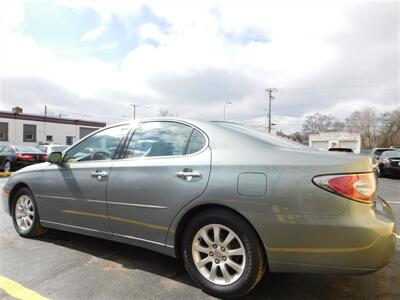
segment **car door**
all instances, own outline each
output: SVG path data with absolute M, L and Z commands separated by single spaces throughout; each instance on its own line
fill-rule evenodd
M 211 160 L 211 151 L 208 146 L 206 135 L 188 124 L 167 121 L 157 122 L 140 122 L 128 144 L 125 157 L 114 162 L 109 181 L 107 191 L 108 214 L 113 234 L 120 237 L 140 241 L 164 245 L 169 226 L 172 220 L 176 215 L 187 203 L 201 195 L 206 188 L 210 172 Z
M 85 139 L 70 149 L 64 156 L 64 163 L 61 165 L 52 164 L 42 173 L 41 188 L 37 195 L 40 214 L 43 221 L 57 223 L 104 232 L 110 232 L 107 216 L 106 193 L 107 184 L 109 177 L 112 163 L 121 142 L 127 134 L 129 128 L 126 124 L 109 128 L 98 132 Z

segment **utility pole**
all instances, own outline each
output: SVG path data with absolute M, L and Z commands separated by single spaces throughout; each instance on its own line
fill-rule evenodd
M 44 138 L 43 140 L 45 144 L 47 142 L 46 127 L 47 110 L 47 105 L 45 105 L 44 114 L 44 120 L 43 127 Z
M 268 132 L 271 133 L 271 124 L 272 126 L 271 119 L 271 103 L 274 98 L 275 98 L 272 94 L 272 93 L 278 91 L 274 88 L 268 88 L 264 90 L 267 92 L 268 92 L 269 98 L 268 96 L 269 101 L 268 118 Z
M 131 104 L 129 105 L 133 107 L 133 118 L 135 121 L 136 115 L 136 107 L 140 106 L 136 104 Z

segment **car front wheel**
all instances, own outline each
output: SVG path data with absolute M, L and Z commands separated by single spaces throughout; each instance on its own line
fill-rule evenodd
M 187 270 L 192 279 L 206 292 L 214 296 L 224 298 L 234 298 L 239 297 L 249 292 L 259 281 L 264 273 L 266 267 L 264 251 L 257 235 L 252 227 L 242 218 L 238 215 L 228 210 L 219 209 L 205 211 L 196 216 L 189 224 L 184 233 L 182 245 L 182 254 L 184 263 Z
M 45 232 L 41 225 L 38 211 L 34 196 L 30 189 L 26 187 L 19 189 L 16 193 L 12 203 L 12 217 L 14 226 L 19 235 L 26 237 L 35 237 L 40 235 Z

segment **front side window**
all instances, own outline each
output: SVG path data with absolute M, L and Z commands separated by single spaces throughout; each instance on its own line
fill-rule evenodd
M 27 124 L 23 124 L 23 141 L 26 142 L 36 142 L 36 125 Z
M 130 158 L 137 157 L 173 156 L 185 154 L 185 151 L 193 129 L 186 125 L 173 122 L 147 122 L 145 123 L 141 123 L 135 132 L 128 146 L 125 157 Z
M 80 143 L 67 152 L 65 156 L 64 160 L 70 163 L 75 162 L 85 161 L 102 160 L 111 160 L 116 152 L 118 146 L 121 140 L 126 134 L 129 128 L 126 126 L 119 126 L 103 130 L 91 136 Z

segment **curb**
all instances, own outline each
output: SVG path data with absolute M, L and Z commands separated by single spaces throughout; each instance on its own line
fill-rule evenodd
M 0 172 L 0 178 L 4 177 L 8 177 L 12 175 L 12 172 Z

